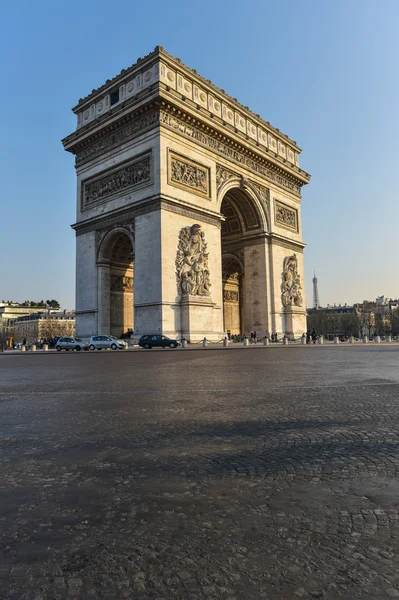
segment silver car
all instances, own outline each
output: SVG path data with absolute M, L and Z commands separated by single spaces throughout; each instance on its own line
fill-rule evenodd
M 117 338 L 113 336 L 99 335 L 95 335 L 90 338 L 89 342 L 89 346 L 90 350 L 98 350 L 110 348 L 113 350 L 121 349 L 125 349 L 127 347 L 127 343 L 123 340 Z
M 62 337 L 57 340 L 56 345 L 56 351 L 60 351 L 64 349 L 67 351 L 72 350 L 80 351 L 81 350 L 88 350 L 90 345 L 77 337 Z

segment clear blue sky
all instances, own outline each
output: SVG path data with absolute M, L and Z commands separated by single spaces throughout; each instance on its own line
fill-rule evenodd
M 399 209 L 397 183 L 399 145 L 398 0 L 289 0 L 278 2 L 266 0 L 189 2 L 180 0 L 143 2 L 120 0 L 115 4 L 101 0 L 20 0 L 2 5 L 0 119 L 1 231 L 0 298 L 19 300 L 57 298 L 65 308 L 74 308 L 74 274 L 75 264 L 74 233 L 69 226 L 75 219 L 75 178 L 73 157 L 63 151 L 60 140 L 75 129 L 75 119 L 70 110 L 77 100 L 160 44 L 298 142 L 303 149 L 301 166 L 312 174 L 311 185 L 304 187 L 302 208 L 305 254 L 307 305 L 311 304 L 313 268 L 317 271 L 321 303 L 350 303 L 383 294 L 399 297 L 398 264 Z

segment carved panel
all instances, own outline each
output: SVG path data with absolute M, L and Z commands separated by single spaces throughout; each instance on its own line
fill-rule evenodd
M 165 111 L 160 111 L 160 119 L 161 123 L 177 131 L 190 138 L 195 140 L 200 144 L 225 157 L 265 177 L 269 180 L 289 190 L 298 196 L 301 196 L 301 187 L 296 183 L 285 176 L 273 170 L 267 166 L 247 156 L 243 153 L 229 146 L 215 137 L 205 133 L 201 130 L 193 125 L 189 124 Z
M 298 230 L 298 215 L 297 210 L 290 207 L 276 200 L 275 201 L 275 224 L 281 226 L 286 227 L 293 230 L 297 232 Z
M 225 301 L 229 301 L 238 302 L 239 298 L 239 292 L 234 290 L 232 290 L 224 289 L 223 296 L 223 298 Z
M 143 187 L 152 183 L 152 158 L 150 153 L 136 158 L 132 161 L 99 177 L 84 181 L 82 184 L 82 210 L 86 210 L 95 205 L 102 203 L 122 194 L 125 194 L 135 189 Z
M 169 150 L 168 155 L 168 184 L 188 189 L 192 192 L 208 198 L 210 197 L 210 169 L 205 166 L 181 156 Z

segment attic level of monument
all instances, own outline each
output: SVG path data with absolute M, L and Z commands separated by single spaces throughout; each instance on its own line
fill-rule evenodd
M 302 334 L 306 327 L 301 209 L 301 189 L 311 178 L 299 166 L 300 149 L 289 138 L 161 49 L 156 50 L 88 96 L 75 107 L 78 129 L 63 140 L 65 150 L 75 154 L 77 181 L 76 216 L 76 331 L 83 338 L 97 333 L 118 335 L 129 332 L 138 337 L 144 334 L 160 334 L 197 341 L 204 337 L 216 341 L 227 335 L 248 335 L 255 330 L 259 336 L 274 332 L 294 337 Z
M 215 138 L 228 147 L 234 148 L 258 162 L 268 164 L 275 170 L 280 168 L 288 178 L 297 182 L 298 188 L 309 182 L 310 176 L 299 167 L 300 148 L 286 136 L 223 92 L 159 48 L 152 53 L 91 94 L 74 108 L 77 118 L 77 131 L 63 140 L 65 149 L 77 155 L 77 166 L 88 160 L 105 146 L 112 146 L 112 137 L 117 145 L 130 136 L 139 135 L 146 128 L 157 125 L 156 112 L 162 110 L 174 113 L 175 117 Z M 118 101 L 112 104 L 111 97 L 114 93 L 118 90 Z M 162 125 L 167 122 L 163 118 Z M 183 131 L 187 136 L 187 128 Z
M 221 96 L 241 110 L 249 114 L 253 118 L 259 121 L 265 126 L 273 132 L 277 134 L 301 151 L 297 146 L 296 142 L 292 140 L 278 129 L 271 126 L 269 122 L 264 121 L 258 114 L 254 113 L 247 107 L 239 103 L 236 99 L 231 97 L 223 90 L 217 87 L 209 80 L 199 75 L 197 71 L 187 66 L 179 59 L 166 52 L 162 46 L 156 46 L 153 51 L 148 54 L 143 58 L 139 58 L 136 62 L 126 69 L 122 69 L 121 72 L 101 86 L 90 93 L 85 98 L 80 98 L 78 104 L 72 109 L 75 114 L 79 115 L 81 111 L 91 106 L 92 102 L 97 102 L 99 98 L 105 96 L 105 92 L 113 94 L 125 84 L 131 88 L 127 91 L 134 96 L 140 89 L 144 89 L 143 83 L 152 84 L 150 75 L 148 74 L 151 66 L 158 60 L 161 59 L 166 63 L 173 63 L 173 66 L 178 68 L 178 71 L 184 71 L 189 77 L 194 78 L 202 85 L 208 88 L 219 96 Z M 187 95 L 191 90 L 184 84 L 180 86 Z M 169 75 L 165 81 L 173 87 L 173 78 Z M 201 97 L 201 91 L 197 90 L 200 101 L 200 105 L 204 105 L 204 97 Z M 139 82 L 140 75 L 142 75 L 143 82 Z M 124 90 L 122 90 L 122 98 L 124 95 Z

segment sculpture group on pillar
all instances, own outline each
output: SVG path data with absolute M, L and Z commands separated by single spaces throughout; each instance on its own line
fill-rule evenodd
M 179 290 L 179 294 L 183 295 L 202 296 L 210 296 L 210 276 L 208 262 L 207 244 L 205 240 L 205 235 L 199 224 L 194 225 L 182 228 L 179 235 L 178 247 L 176 261 L 176 274 Z
M 298 271 L 298 264 L 296 254 L 294 254 L 285 258 L 284 260 L 282 277 L 281 292 L 282 303 L 285 308 L 292 306 L 301 307 L 303 302 L 302 297 L 300 279 Z

